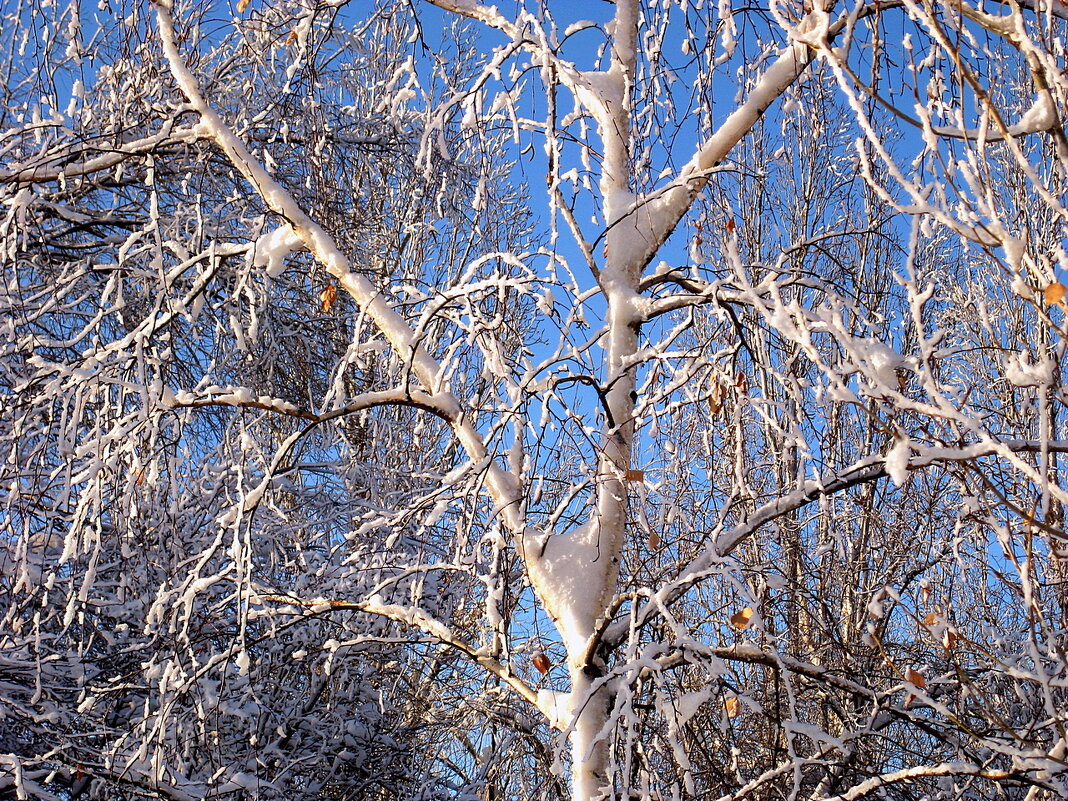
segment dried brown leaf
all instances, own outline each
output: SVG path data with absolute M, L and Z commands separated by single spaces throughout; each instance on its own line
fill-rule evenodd
M 1068 287 L 1059 282 L 1054 282 L 1047 286 L 1044 292 L 1046 305 L 1053 305 L 1059 303 L 1068 293 Z
M 905 673 L 905 679 L 912 684 L 918 689 L 925 689 L 927 685 L 926 680 L 923 675 L 911 668 L 908 668 Z
M 730 617 L 730 624 L 735 628 L 739 630 L 744 630 L 749 626 L 755 610 L 747 606 Z
M 331 283 L 326 285 L 320 293 L 321 308 L 323 312 L 329 312 L 335 303 L 337 296 L 337 286 Z
M 716 415 L 722 408 L 726 394 L 726 390 L 715 380 L 712 385 L 708 401 L 711 415 Z

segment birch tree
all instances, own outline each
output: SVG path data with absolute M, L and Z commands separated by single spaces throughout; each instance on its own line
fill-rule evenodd
M 434 773 L 441 797 L 642 798 L 1048 798 L 1064 796 L 1064 536 L 1060 473 L 1064 289 L 1064 136 L 1063 15 L 1059 5 L 875 2 L 737 6 L 623 0 L 580 9 L 585 21 L 536 3 L 510 12 L 464 0 L 438 0 L 418 8 L 423 51 L 374 84 L 376 109 L 391 119 L 420 95 L 428 103 L 414 172 L 426 183 L 453 169 L 470 177 L 469 190 L 437 193 L 437 208 L 420 207 L 394 248 L 352 241 L 333 204 L 279 175 L 284 152 L 310 184 L 334 177 L 307 141 L 258 139 L 252 111 L 216 85 L 212 32 L 179 4 L 157 2 L 145 42 L 192 137 L 266 209 L 263 232 L 197 230 L 199 253 L 237 246 L 251 252 L 249 275 L 322 277 L 324 306 L 342 303 L 348 347 L 326 356 L 330 380 L 306 387 L 314 429 L 284 429 L 211 520 L 233 542 L 227 576 L 241 666 L 251 621 L 340 616 L 463 658 L 466 667 L 426 674 L 443 688 L 462 686 L 485 719 L 459 719 Z M 508 134 L 545 240 L 493 237 L 459 248 L 457 261 L 406 243 L 462 208 L 481 235 L 489 204 L 500 203 L 499 132 Z M 281 523 L 334 532 L 334 558 L 371 568 L 312 584 L 260 570 L 252 523 L 266 505 Z M 265 398 L 253 371 L 233 386 L 183 389 L 162 371 L 123 379 L 149 422 L 213 405 L 260 408 L 264 427 L 293 414 L 292 400 Z M 267 30 L 266 54 L 293 38 L 297 54 L 284 69 L 300 72 L 314 25 L 337 6 L 263 6 L 221 25 Z M 23 152 L 9 171 L 9 248 L 23 247 L 37 167 L 47 156 Z M 318 490 L 347 473 L 323 455 L 344 446 L 361 479 L 337 484 L 343 515 L 284 503 L 295 474 Z M 476 24 L 477 68 L 449 72 L 451 54 L 429 41 L 443 14 Z M 85 381 L 74 353 L 26 360 L 12 392 L 37 397 L 43 374 Z M 12 570 L 31 586 L 36 530 L 11 530 Z M 81 535 L 86 514 L 63 519 L 61 565 L 95 553 Z M 57 493 L 83 490 L 60 441 L 47 443 Z M 138 139 L 154 166 L 173 160 L 171 129 Z M 179 565 L 174 580 L 189 601 L 207 592 L 200 566 Z M 124 355 L 158 339 L 155 326 L 143 338 L 107 338 Z M 433 466 L 415 466 L 403 450 L 434 452 Z M 67 569 L 90 589 L 92 564 Z M 134 462 L 117 487 L 139 487 Z M 90 437 L 96 452 L 117 438 Z
M 0 795 L 13 798 L 416 797 L 450 781 L 442 735 L 481 712 L 477 704 L 462 706 L 432 679 L 456 672 L 456 659 L 382 618 L 297 603 L 307 597 L 357 598 L 377 593 L 381 605 L 418 598 L 439 615 L 452 603 L 449 584 L 393 569 L 398 562 L 430 562 L 445 548 L 436 527 L 414 525 L 431 477 L 450 470 L 447 448 L 435 445 L 435 426 L 391 405 L 373 417 L 328 399 L 364 398 L 393 377 L 343 293 L 323 270 L 291 251 L 294 239 L 207 139 L 166 72 L 150 8 L 138 6 L 119 16 L 68 6 L 15 4 L 2 19 L 7 43 L 3 186 L 3 507 L 0 540 Z M 412 21 L 384 13 L 354 26 L 329 13 L 267 8 L 220 32 L 210 14 L 186 35 L 213 37 L 199 53 L 216 101 L 262 156 L 274 152 L 271 170 L 285 190 L 313 210 L 350 252 L 363 255 L 366 280 L 448 285 L 467 260 L 522 237 L 524 212 L 492 176 L 457 159 L 435 158 L 430 174 L 416 166 L 422 103 L 470 68 L 459 58 L 415 90 L 405 82 L 407 58 L 419 47 Z M 377 518 L 392 503 L 390 525 L 359 531 L 362 515 Z M 482 215 L 469 211 L 472 197 L 483 192 Z

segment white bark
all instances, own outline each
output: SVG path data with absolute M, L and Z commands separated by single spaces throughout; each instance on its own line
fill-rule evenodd
M 662 172 L 659 179 L 639 181 L 633 172 L 641 157 L 636 144 L 636 85 L 643 58 L 652 59 L 651 53 L 640 53 L 639 34 L 645 31 L 638 0 L 616 0 L 613 23 L 604 29 L 608 44 L 605 60 L 589 70 L 565 61 L 561 49 L 549 42 L 556 32 L 533 16 L 510 21 L 497 9 L 464 0 L 437 0 L 437 5 L 490 26 L 512 39 L 509 48 L 526 50 L 551 79 L 553 92 L 559 87 L 570 92 L 581 113 L 594 122 L 598 143 L 589 143 L 582 157 L 596 175 L 595 188 L 589 190 L 600 219 L 591 226 L 578 220 L 574 207 L 568 207 L 558 196 L 564 165 L 552 164 L 549 184 L 555 211 L 564 216 L 590 269 L 597 288 L 569 289 L 576 308 L 596 291 L 606 313 L 593 340 L 575 345 L 567 341 L 580 326 L 565 331 L 551 366 L 581 353 L 591 367 L 587 382 L 595 387 L 597 424 L 588 408 L 569 411 L 597 441 L 588 483 L 575 493 L 589 492 L 585 516 L 558 514 L 555 523 L 539 531 L 529 525 L 525 510 L 533 485 L 522 446 L 529 422 L 475 421 L 482 410 L 477 400 L 457 396 L 450 388 L 450 371 L 457 367 L 447 358 L 435 359 L 425 345 L 423 323 L 433 325 L 437 311 L 433 307 L 416 326 L 402 316 L 402 304 L 392 305 L 381 290 L 356 271 L 338 242 L 296 202 L 212 106 L 179 52 L 170 4 L 159 0 L 157 9 L 164 50 L 173 76 L 202 121 L 193 129 L 162 133 L 130 143 L 121 153 L 88 159 L 68 176 L 110 168 L 130 154 L 150 151 L 159 146 L 210 137 L 276 214 L 284 218 L 301 244 L 354 301 L 359 313 L 371 319 L 413 379 L 402 386 L 355 395 L 344 408 L 324 415 L 298 409 L 279 399 L 257 395 L 244 388 L 210 388 L 198 397 L 161 394 L 167 408 L 222 406 L 300 416 L 316 423 L 385 404 L 403 404 L 446 420 L 471 469 L 480 476 L 477 485 L 493 502 L 492 521 L 500 521 L 511 537 L 528 579 L 555 625 L 565 657 L 568 691 L 538 691 L 530 680 L 518 675 L 508 655 L 508 630 L 501 612 L 506 591 L 501 556 L 504 539 L 494 540 L 498 551 L 493 569 L 480 576 L 488 590 L 485 604 L 487 627 L 492 629 L 492 645 L 482 649 L 454 632 L 447 624 L 413 606 L 385 602 L 375 595 L 364 601 L 341 604 L 324 599 L 307 607 L 320 611 L 355 609 L 407 625 L 466 656 L 539 711 L 568 737 L 571 755 L 571 791 L 573 801 L 593 801 L 614 795 L 609 754 L 616 723 L 609 716 L 619 684 L 605 663 L 605 653 L 654 620 L 664 620 L 669 632 L 656 656 L 632 671 L 633 675 L 681 666 L 700 645 L 690 643 L 684 626 L 669 620 L 668 606 L 721 570 L 728 559 L 770 524 L 781 520 L 785 529 L 794 523 L 793 513 L 849 489 L 891 476 L 894 486 L 907 489 L 913 474 L 935 463 L 948 469 L 957 463 L 985 464 L 990 459 L 1024 483 L 1020 496 L 1037 487 L 1043 500 L 1034 506 L 1046 516 L 1054 501 L 1063 502 L 1068 496 L 1049 476 L 1057 472 L 1052 456 L 1068 447 L 1054 436 L 1056 423 L 1048 409 L 1043 409 L 1041 440 L 1011 439 L 987 423 L 984 414 L 968 408 L 968 392 L 938 377 L 938 363 L 957 355 L 941 341 L 939 331 L 927 332 L 925 306 L 933 295 L 915 279 L 918 257 L 911 252 L 899 280 L 911 319 L 903 322 L 919 342 L 907 356 L 900 342 L 883 343 L 863 327 L 875 327 L 862 303 L 851 303 L 849 292 L 808 278 L 804 270 L 788 277 L 786 267 L 794 256 L 786 249 L 774 266 L 745 263 L 732 226 L 720 251 L 724 262 L 707 282 L 689 278 L 686 268 L 665 264 L 647 279 L 644 274 L 711 177 L 777 100 L 800 78 L 818 56 L 826 62 L 869 144 L 857 157 L 874 194 L 889 207 L 897 202 L 891 189 L 881 185 L 874 175 L 887 173 L 914 205 L 896 208 L 987 246 L 1002 245 L 1019 285 L 1031 292 L 1052 281 L 1052 264 L 1025 253 L 1025 236 L 1015 234 L 989 188 L 983 186 L 977 166 L 958 161 L 963 187 L 951 201 L 936 196 L 937 192 L 894 162 L 881 129 L 870 119 L 869 98 L 848 69 L 848 53 L 832 47 L 832 39 L 858 21 L 846 15 L 830 26 L 825 10 L 814 10 L 792 24 L 763 70 L 718 126 L 688 153 L 672 155 L 668 163 L 683 166 Z M 664 354 L 678 332 L 664 336 L 661 351 L 651 356 L 642 352 L 642 327 L 656 316 L 714 302 L 726 328 L 734 324 L 735 356 L 745 347 L 751 359 L 761 360 L 761 432 L 767 436 L 768 459 L 782 457 L 776 474 L 780 483 L 769 496 L 751 492 L 742 459 L 747 454 L 744 436 L 759 427 L 749 425 L 740 410 L 734 420 L 737 458 L 731 497 L 723 503 L 721 521 L 701 532 L 701 542 L 694 552 L 679 557 L 671 572 L 659 574 L 659 584 L 631 595 L 631 619 L 610 619 L 621 605 L 620 566 L 635 532 L 627 530 L 636 517 L 630 506 L 637 479 L 629 472 L 643 467 L 634 460 L 639 436 L 636 415 L 639 368 L 684 357 Z M 812 448 L 801 457 L 813 428 L 832 428 L 832 421 L 820 419 L 813 426 L 799 410 L 809 411 L 805 403 L 870 410 L 871 425 L 856 455 L 839 460 L 820 453 L 830 466 L 816 466 Z M 721 368 L 737 360 L 719 354 L 716 364 L 701 354 L 690 354 L 688 367 L 679 370 L 679 379 L 664 395 L 707 381 L 711 389 L 691 392 L 684 403 L 712 406 L 711 418 L 720 413 L 724 396 L 735 395 L 739 409 L 746 397 L 745 376 L 734 376 Z M 1011 141 L 1014 135 L 1057 129 L 1057 107 L 1051 88 L 1038 86 L 1035 103 L 1016 126 L 1002 126 L 1007 149 L 1027 179 L 1036 184 L 1035 194 L 1058 215 L 1065 216 L 1054 191 L 1044 186 L 1019 143 Z M 502 418 L 521 417 L 523 404 L 544 386 L 539 369 L 506 365 L 497 343 L 483 350 L 487 380 L 505 383 L 510 406 L 490 409 Z M 865 685 L 836 683 L 817 663 L 783 659 L 771 646 L 745 643 L 734 649 L 710 648 L 705 656 L 754 664 L 823 682 L 849 693 Z M 752 618 L 757 629 L 762 612 L 752 609 L 772 596 L 771 587 L 752 578 L 753 586 L 737 581 L 737 596 L 722 603 L 748 607 L 749 615 L 725 630 L 742 638 Z M 244 494 L 227 521 L 232 522 L 261 503 L 288 449 L 304 435 L 302 431 L 287 438 L 260 484 Z M 0 180 L 12 183 L 64 179 L 64 172 L 50 157 L 39 163 L 18 164 L 0 174 Z M 886 781 L 904 781 L 931 775 L 1010 776 L 1002 773 L 935 763 L 931 768 L 909 768 L 884 776 Z M 969 145 L 982 138 L 985 128 L 936 126 L 925 118 L 923 128 L 933 152 L 938 146 L 937 137 L 952 135 Z M 793 744 L 795 737 L 808 736 L 820 742 L 820 730 L 796 717 L 785 735 L 799 776 L 805 759 Z M 1007 359 L 1003 377 L 1016 388 L 1028 388 L 1029 355 L 1022 353 Z M 1048 403 L 1054 392 L 1054 370 L 1061 353 L 1042 363 L 1048 367 L 1033 386 L 1042 388 Z M 812 365 L 812 373 L 826 382 L 812 392 L 792 370 L 803 357 Z M 751 347 L 745 338 L 754 331 L 775 341 L 793 361 L 778 363 L 767 340 Z M 500 456 L 500 432 L 512 424 L 516 432 L 507 463 Z M 1014 558 L 1009 526 L 999 523 L 998 535 L 1009 559 Z M 719 626 L 731 615 L 717 611 L 701 622 L 706 632 Z M 995 25 L 975 11 L 964 15 L 1008 36 L 1011 26 Z M 503 54 L 476 83 L 479 92 L 506 60 Z M 771 768 L 750 787 L 790 772 L 789 765 Z M 190 577 L 183 600 L 190 606 L 197 590 L 207 587 Z M 1023 34 L 1012 33 L 1011 41 L 1032 57 L 1034 49 Z M 678 294 L 645 296 L 669 281 L 678 284 Z M 462 330 L 473 342 L 493 327 L 472 325 Z M 961 527 L 985 512 L 976 501 L 960 523 Z M 1041 83 L 1041 57 L 1029 59 L 1036 85 Z M 979 164 L 986 142 L 1000 137 L 991 136 L 967 154 Z M 556 136 L 556 110 L 544 127 L 547 137 Z M 843 799 L 869 789 L 870 780 L 842 793 Z M 941 623 L 942 648 L 955 636 L 945 623 Z M 1012 510 L 1017 499 L 1005 500 L 1000 484 L 989 487 Z M 1027 570 L 1023 570 L 1022 592 L 1035 594 Z M 271 277 L 281 274 L 281 255 L 266 270 Z M 752 316 L 743 326 L 734 315 L 740 308 Z M 645 531 L 660 536 L 647 519 L 637 516 Z M 532 123 L 513 111 L 516 129 Z M 843 740 L 827 734 L 827 742 L 844 751 Z M 63 552 L 64 560 L 78 549 L 73 538 Z M 552 301 L 541 298 L 550 319 L 556 312 Z M 911 418 L 937 423 L 933 426 L 917 425 L 908 430 Z M 137 338 L 131 334 L 115 346 L 124 350 Z M 722 521 L 741 513 L 745 520 L 731 526 Z M 411 570 L 430 573 L 438 566 L 421 564 Z M 842 606 L 851 610 L 865 606 L 852 598 Z M 876 444 L 876 434 L 889 436 L 894 444 Z M 796 248 L 803 256 L 814 240 L 807 240 Z M 736 704 L 728 714 L 741 714 L 739 698 L 731 697 Z M 922 391 L 909 392 L 908 380 L 920 384 Z M 819 300 L 792 291 L 802 286 Z M 1039 309 L 1046 323 L 1054 309 Z M 937 429 L 944 422 L 956 440 Z M 178 313 L 169 311 L 159 319 L 171 321 Z M 1044 676 L 1034 682 L 1043 687 L 1051 686 Z M 502 288 L 508 283 L 507 277 L 494 276 Z M 924 700 L 936 710 L 936 699 L 928 695 Z M 908 702 L 904 704 L 900 717 L 907 720 Z M 785 693 L 795 691 L 787 676 Z M 694 710 L 687 710 L 683 724 L 693 717 Z M 884 312 L 877 310 L 869 314 L 873 321 Z M 224 547 L 216 542 L 208 556 Z M 879 14 L 879 9 L 865 9 L 863 14 Z M 1023 277 L 1028 277 L 1035 286 L 1028 289 Z M 282 604 L 282 596 L 264 596 Z M 1034 524 L 1032 509 L 1026 526 Z M 970 191 L 975 199 L 961 201 Z M 459 479 L 450 475 L 442 485 Z M 928 619 L 917 611 L 916 620 Z M 910 679 L 911 691 L 920 692 Z M 756 260 L 763 254 L 747 254 Z

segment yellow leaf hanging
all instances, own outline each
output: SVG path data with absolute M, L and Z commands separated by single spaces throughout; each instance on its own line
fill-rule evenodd
M 323 312 L 329 312 L 336 301 L 337 295 L 337 286 L 331 283 L 326 285 L 320 293 L 321 308 Z
M 911 668 L 908 668 L 905 673 L 905 679 L 919 689 L 925 689 L 927 685 L 926 680 L 922 674 Z
M 742 631 L 748 627 L 755 612 L 751 607 L 747 606 L 730 617 L 730 624 L 735 628 Z
M 1046 305 L 1053 305 L 1059 303 L 1068 293 L 1068 287 L 1059 282 L 1055 282 L 1047 286 L 1044 292 Z

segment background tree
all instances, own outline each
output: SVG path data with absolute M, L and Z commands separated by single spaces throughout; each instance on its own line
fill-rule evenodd
M 56 494 L 85 500 L 68 516 L 12 514 L 11 538 L 14 608 L 7 624 L 17 634 L 50 585 L 37 520 L 64 534 L 55 576 L 68 586 L 64 637 L 94 586 L 94 538 L 82 530 L 102 506 L 141 487 L 130 441 L 123 414 L 156 431 L 180 411 L 188 457 L 167 463 L 176 495 L 218 498 L 199 518 L 179 504 L 155 506 L 209 540 L 206 560 L 175 564 L 141 630 L 164 623 L 183 648 L 189 637 L 183 605 L 225 604 L 234 620 L 221 663 L 241 677 L 261 649 L 282 654 L 287 622 L 316 616 L 353 626 L 336 663 L 359 664 L 363 638 L 418 638 L 404 657 L 427 656 L 414 684 L 434 688 L 457 715 L 431 731 L 437 794 L 560 798 L 671 798 L 1056 797 L 1064 794 L 1063 634 L 1060 389 L 1064 287 L 1060 283 L 1065 80 L 1058 67 L 1061 12 L 1028 4 L 999 7 L 891 2 L 731 8 L 624 0 L 580 9 L 587 22 L 535 5 L 510 15 L 478 3 L 437 0 L 436 6 L 487 28 L 467 42 L 486 51 L 457 72 L 448 51 L 428 49 L 439 11 L 420 7 L 423 51 L 369 87 L 374 109 L 394 121 L 421 93 L 431 110 L 419 121 L 417 154 L 400 192 L 401 240 L 347 237 L 368 208 L 305 190 L 356 167 L 346 159 L 319 161 L 315 139 L 285 139 L 325 101 L 294 108 L 264 135 L 250 122 L 260 113 L 225 88 L 255 58 L 316 88 L 347 85 L 303 69 L 317 20 L 333 20 L 334 8 L 264 7 L 212 29 L 164 2 L 145 38 L 165 62 L 202 154 L 263 201 L 264 227 L 194 228 L 202 254 L 245 248 L 240 299 L 266 274 L 308 287 L 288 323 L 274 297 L 233 310 L 187 342 L 255 342 L 306 326 L 308 295 L 346 331 L 318 375 L 274 399 L 271 374 L 250 370 L 183 383 L 157 327 L 101 335 L 101 317 L 13 357 L 28 422 L 96 374 L 77 337 L 108 341 L 131 401 L 74 405 L 64 417 L 79 435 L 39 434 L 41 456 L 8 461 L 43 466 Z M 541 248 L 484 224 L 490 208 L 516 213 L 493 157 L 506 131 L 524 158 L 530 193 L 544 181 Z M 26 253 L 36 165 L 56 156 L 28 151 L 35 123 L 20 121 L 6 242 Z M 227 62 L 219 41 L 262 20 L 293 60 L 262 44 Z M 221 443 L 217 486 L 190 472 L 205 444 Z M 258 530 L 268 524 L 293 534 L 295 558 Z M 165 277 L 191 257 L 157 248 Z M 178 157 L 146 142 L 152 168 Z M 22 449 L 35 427 L 24 422 L 7 435 Z M 24 313 L 9 336 L 19 342 L 37 318 Z M 103 519 L 120 533 L 134 530 L 130 514 Z M 224 406 L 263 410 L 256 427 Z M 321 543 L 331 558 L 305 556 L 304 537 Z M 152 370 L 137 372 L 145 347 L 159 347 Z M 267 762 L 246 774 L 277 781 Z M 127 741 L 150 750 L 150 728 Z M 90 482 L 121 467 L 113 486 Z M 8 280 L 22 297 L 34 280 Z
M 289 253 L 293 238 L 266 221 L 266 207 L 204 136 L 165 72 L 148 7 L 130 7 L 129 15 L 17 4 L 3 17 L 8 51 L 4 133 L 3 452 L 3 652 L 2 793 L 47 797 L 207 796 L 409 798 L 464 778 L 447 775 L 452 729 L 473 714 L 431 681 L 455 671 L 455 659 L 380 620 L 272 603 L 270 615 L 250 601 L 258 586 L 296 597 L 378 593 L 385 600 L 421 598 L 447 616 L 458 602 L 431 578 L 406 576 L 396 564 L 432 562 L 448 549 L 440 527 L 423 519 L 436 500 L 426 487 L 454 465 L 433 420 L 396 407 L 373 414 L 345 408 L 346 400 L 394 379 L 343 292 L 309 261 Z M 334 230 L 371 282 L 403 281 L 411 294 L 428 285 L 448 286 L 469 259 L 523 237 L 525 212 L 492 174 L 500 162 L 485 151 L 415 163 L 424 105 L 471 70 L 459 57 L 417 85 L 410 60 L 422 49 L 412 21 L 384 9 L 356 26 L 330 10 L 291 6 L 253 10 L 239 22 L 209 13 L 189 35 L 207 40 L 198 62 L 220 102 L 287 189 Z M 389 528 L 359 526 L 393 506 Z M 449 28 L 436 37 L 461 48 L 464 34 Z

